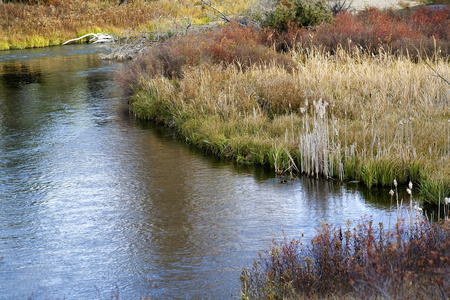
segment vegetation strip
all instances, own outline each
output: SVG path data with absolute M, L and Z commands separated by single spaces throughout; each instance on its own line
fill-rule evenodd
M 349 220 L 344 229 L 324 222 L 310 242 L 304 246 L 301 238 L 288 241 L 287 237 L 280 243 L 273 241 L 269 249 L 261 252 L 250 268 L 243 268 L 241 275 L 241 299 L 337 299 L 360 299 L 371 298 L 408 299 L 412 298 L 429 299 L 448 299 L 449 293 L 450 239 L 450 220 L 447 215 L 450 205 L 450 198 L 445 199 L 443 220 L 438 216 L 438 222 L 434 222 L 422 216 L 421 208 L 413 205 L 412 182 L 409 182 L 407 191 L 410 196 L 410 205 L 407 214 L 409 218 L 409 225 L 404 221 L 402 209 L 402 204 L 398 194 L 398 183 L 394 180 L 394 189 L 389 192 L 391 199 L 389 211 L 389 220 L 387 229 L 383 223 L 373 224 L 372 219 L 364 216 L 352 226 Z M 396 218 L 390 208 L 394 206 L 396 201 Z

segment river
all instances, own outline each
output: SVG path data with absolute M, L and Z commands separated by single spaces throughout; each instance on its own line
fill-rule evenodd
M 344 185 L 331 181 L 309 179 L 293 180 L 282 185 L 271 171 L 253 167 L 243 167 L 208 157 L 189 147 L 168 130 L 137 120 L 129 114 L 127 104 L 114 80 L 114 75 L 124 64 L 99 60 L 99 53 L 105 51 L 105 46 L 74 45 L 42 49 L 0 52 L 0 299 L 112 299 L 119 295 L 120 299 L 235 299 L 239 297 L 239 277 L 242 267 L 249 267 L 259 250 L 267 249 L 272 239 L 281 240 L 284 232 L 289 237 L 298 237 L 304 232 L 306 241 L 311 238 L 322 221 L 341 226 L 364 215 L 372 216 L 375 223 L 388 221 L 388 193 L 384 190 L 378 197 L 354 184 Z

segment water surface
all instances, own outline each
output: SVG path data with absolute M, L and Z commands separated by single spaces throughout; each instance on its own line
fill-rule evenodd
M 284 185 L 267 169 L 238 167 L 228 162 L 220 162 L 189 148 L 169 131 L 135 120 L 128 112 L 126 101 L 112 78 L 124 65 L 99 60 L 102 46 L 82 46 L 78 45 L 34 50 L 0 52 L 0 299 L 109 299 L 118 292 L 121 299 L 230 299 L 239 297 L 239 277 L 242 267 L 249 266 L 259 250 L 266 249 L 272 239 L 282 240 L 284 231 L 290 237 L 299 237 L 303 232 L 308 240 L 322 221 L 342 226 L 349 219 L 354 220 L 370 214 L 376 222 L 388 220 L 387 198 L 380 199 L 354 185 L 344 186 L 332 181 L 306 179 L 289 181 Z

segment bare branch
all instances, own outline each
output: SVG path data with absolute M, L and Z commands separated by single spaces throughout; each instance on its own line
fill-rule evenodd
M 206 6 L 212 9 L 215 13 L 217 15 L 223 20 L 229 23 L 233 22 L 232 21 L 228 16 L 212 5 L 210 0 L 201 0 L 202 4 L 202 7 Z
M 171 16 L 173 15 L 170 15 L 166 17 L 169 18 L 176 27 L 182 27 L 185 33 L 186 34 L 188 30 L 192 25 L 192 21 L 191 18 L 187 17 L 182 18 L 180 22 L 178 22 Z
M 344 0 L 328 0 L 327 2 L 327 6 L 331 12 L 335 15 L 343 11 L 348 11 L 350 10 L 353 3 L 353 0 L 348 0 L 350 1 Z
M 425 59 L 424 61 L 425 63 L 436 75 L 437 76 L 443 80 L 448 84 L 450 85 L 450 82 L 438 73 Z
M 132 30 L 125 31 L 120 34 L 121 38 L 116 41 L 113 46 L 112 53 L 105 55 L 101 56 L 101 59 L 110 60 L 118 60 L 120 61 L 132 59 L 150 45 L 156 43 L 160 41 L 168 38 L 168 33 L 159 33 L 157 29 L 153 32 L 143 31 L 136 32 Z

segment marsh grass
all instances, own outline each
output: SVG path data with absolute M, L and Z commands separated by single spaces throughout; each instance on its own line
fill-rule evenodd
M 213 41 L 222 41 L 212 47 L 204 36 L 192 36 L 176 40 L 167 48 L 163 45 L 132 64 L 128 72 L 121 75 L 122 84 L 133 87 L 135 94 L 131 101 L 131 108 L 138 117 L 155 120 L 175 128 L 185 139 L 212 154 L 229 157 L 243 163 L 256 163 L 269 166 L 279 173 L 294 174 L 298 171 L 313 176 L 359 181 L 368 186 L 389 186 L 395 177 L 401 185 L 412 181 L 418 184 L 421 196 L 434 203 L 450 195 L 449 112 L 449 85 L 434 74 L 424 61 L 413 62 L 408 56 L 394 55 L 382 49 L 375 55 L 355 47 L 351 52 L 339 47 L 333 55 L 321 48 L 298 48 L 281 57 L 273 48 L 250 47 L 259 41 L 255 33 L 244 32 L 252 39 L 239 39 L 244 34 L 235 34 L 252 29 L 228 29 L 212 33 Z M 440 74 L 450 74 L 450 67 L 445 57 L 426 61 Z M 194 40 L 202 46 L 191 50 L 186 43 Z M 215 57 L 217 52 L 224 56 Z M 183 45 L 178 49 L 174 44 Z
M 0 50 L 19 49 L 59 45 L 68 40 L 91 32 L 95 33 L 104 32 L 120 36 L 122 32 L 127 30 L 146 31 L 154 31 L 156 28 L 161 31 L 175 30 L 174 20 L 178 22 L 186 17 L 190 18 L 193 24 L 203 24 L 216 20 L 211 12 L 202 9 L 198 2 L 193 0 L 179 1 L 160 0 L 156 1 L 132 1 L 127 5 L 118 5 L 119 1 L 111 1 L 91 0 L 87 1 L 75 0 L 56 0 L 52 1 L 38 1 L 32 5 L 8 2 L 0 5 Z M 214 1 L 217 7 L 231 15 L 241 14 L 248 10 L 252 1 Z

